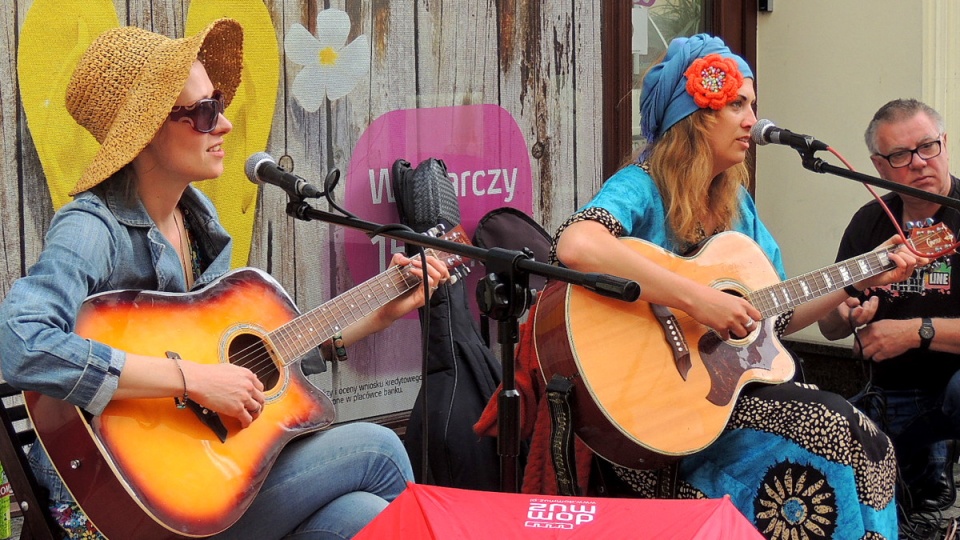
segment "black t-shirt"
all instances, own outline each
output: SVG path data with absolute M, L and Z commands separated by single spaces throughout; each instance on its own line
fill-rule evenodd
M 917 270 L 911 279 L 871 291 L 881 298 L 875 320 L 888 319 L 906 319 L 922 317 L 960 317 L 960 255 L 952 254 L 936 261 L 926 268 Z M 960 355 L 912 349 L 900 356 L 873 364 L 873 384 L 885 389 L 912 389 L 941 390 L 952 374 L 960 368 Z M 875 199 L 861 207 L 853 217 L 845 231 L 838 250 L 837 261 L 846 260 L 871 250 L 895 234 L 894 225 Z M 960 211 L 942 206 L 933 218 L 935 223 L 943 222 L 955 236 L 960 228 Z M 898 194 L 891 193 L 882 197 L 898 221 L 902 222 L 903 203 Z M 960 180 L 952 176 L 951 198 L 960 198 Z

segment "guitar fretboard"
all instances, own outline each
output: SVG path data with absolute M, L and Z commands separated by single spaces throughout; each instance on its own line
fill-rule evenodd
M 762 312 L 763 319 L 789 311 L 802 304 L 839 289 L 881 273 L 895 266 L 889 256 L 889 251 L 885 249 L 867 253 L 857 257 L 783 281 L 777 284 L 750 292 L 747 296 L 748 301 Z
M 275 346 L 278 357 L 284 365 L 289 364 L 347 327 L 373 312 L 421 283 L 421 279 L 412 274 L 409 265 L 404 267 L 393 267 L 369 280 L 347 291 L 271 332 L 268 336 Z

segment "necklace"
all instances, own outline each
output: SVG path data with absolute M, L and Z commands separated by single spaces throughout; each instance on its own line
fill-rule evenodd
M 707 234 L 702 224 L 699 220 L 696 225 L 696 238 L 697 244 L 707 238 Z M 710 236 L 716 235 L 722 230 L 718 226 L 711 234 Z
M 190 244 L 189 234 L 186 229 L 185 223 L 178 219 L 179 209 L 176 209 L 173 215 L 178 234 L 178 245 L 179 251 L 178 255 L 183 269 L 188 291 L 193 286 L 193 279 L 192 264 L 190 264 L 187 255 Z M 183 245 L 187 246 L 186 250 Z

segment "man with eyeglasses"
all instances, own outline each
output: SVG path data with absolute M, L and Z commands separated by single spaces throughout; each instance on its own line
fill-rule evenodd
M 952 441 L 960 438 L 960 263 L 953 253 L 915 271 L 913 277 L 903 282 L 867 291 L 848 290 L 852 297 L 819 322 L 821 333 L 831 341 L 855 334 L 854 353 L 868 361 L 869 380 L 863 391 L 851 399 L 892 438 L 905 488 L 900 494 L 902 504 L 911 511 L 944 510 L 955 501 Z M 960 181 L 949 173 L 949 159 L 943 119 L 937 111 L 915 99 L 896 99 L 877 110 L 865 133 L 866 143 L 880 178 L 935 194 L 960 199 Z M 871 250 L 897 232 L 881 205 L 875 199 L 861 207 L 851 220 L 841 240 L 836 260 L 845 260 Z M 955 236 L 960 226 L 960 211 L 924 200 L 892 193 L 881 197 L 902 229 L 942 222 Z

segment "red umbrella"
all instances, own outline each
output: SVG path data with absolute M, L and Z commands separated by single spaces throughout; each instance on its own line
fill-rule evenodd
M 493 537 L 504 539 L 586 539 L 609 538 L 691 539 L 763 539 L 755 527 L 737 510 L 728 497 L 719 499 L 681 500 L 572 497 L 486 492 L 415 484 L 411 483 L 405 491 L 354 538 L 361 540 L 379 540 L 392 538 L 415 539 L 485 539 Z

